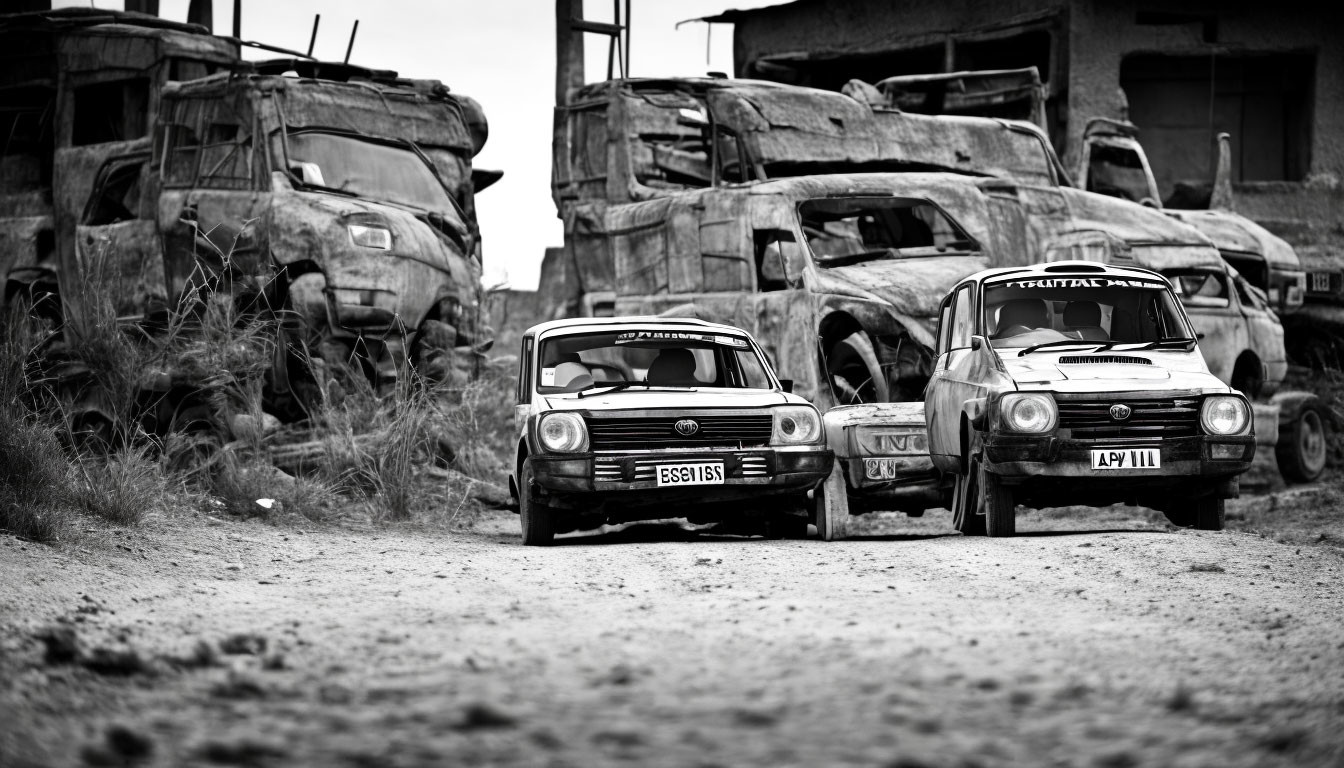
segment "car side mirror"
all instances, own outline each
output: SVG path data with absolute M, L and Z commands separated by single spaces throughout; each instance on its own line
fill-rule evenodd
M 320 186 L 326 186 L 323 174 L 319 165 L 311 162 L 293 162 L 289 167 L 291 172 L 305 184 Z
M 779 382 L 781 390 L 786 393 L 793 393 L 794 381 L 791 379 L 780 379 Z

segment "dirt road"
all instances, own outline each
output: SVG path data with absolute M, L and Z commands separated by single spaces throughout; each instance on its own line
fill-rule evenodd
M 184 516 L 65 552 L 0 537 L 0 765 L 318 765 L 993 766 L 999 765 L 1164 766 L 1340 765 L 1344 758 L 1344 557 L 1329 548 L 1287 546 L 1246 534 L 1171 532 L 1137 521 L 1105 530 L 1040 533 L 1053 520 L 1029 515 L 1014 540 L 967 539 L 950 533 L 946 512 L 882 523 L 886 535 L 835 543 L 714 537 L 649 525 L 540 550 L 518 546 L 516 518 L 500 512 L 470 532 L 307 530 Z

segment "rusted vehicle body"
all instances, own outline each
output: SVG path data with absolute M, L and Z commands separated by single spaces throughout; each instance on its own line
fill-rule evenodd
M 37 121 L 33 142 L 11 142 L 3 162 L 27 188 L 0 220 L 0 265 L 5 268 L 7 302 L 28 302 L 57 322 L 86 310 L 72 289 L 94 269 L 107 284 L 99 288 L 121 322 L 153 332 L 192 314 L 210 294 L 226 293 L 237 311 L 271 322 L 277 335 L 266 394 L 265 408 L 281 418 L 301 417 L 319 395 L 323 364 L 349 366 L 382 387 L 416 363 L 432 378 L 469 378 L 487 335 L 480 317 L 480 244 L 473 195 L 499 175 L 472 169 L 472 159 L 487 139 L 487 124 L 478 104 L 435 81 L 398 78 L 396 73 L 302 59 L 241 62 L 236 41 L 135 14 L 90 15 L 55 12 L 4 18 L 0 35 L 38 34 L 33 67 L 42 66 L 51 109 L 17 113 L 12 126 L 20 137 Z M 2 93 L 17 104 L 29 92 L 17 86 Z M 179 403 L 160 397 L 169 422 Z M 46 212 L 33 206 L 44 198 L 53 201 Z
M 981 267 L 955 250 L 918 252 L 918 259 L 864 258 L 837 270 L 823 264 L 799 210 L 817 200 L 856 202 L 875 197 L 927 201 L 966 231 L 987 266 L 1076 258 L 1104 260 L 1119 252 L 1133 263 L 1179 267 L 1218 262 L 1218 252 L 1200 232 L 1142 206 L 1073 188 L 1040 128 L 1024 121 L 903 113 L 879 90 L 857 82 L 838 93 L 768 83 L 710 80 L 617 80 L 585 87 L 558 111 L 554 194 L 565 223 L 567 253 L 581 279 L 574 290 L 614 290 L 619 313 L 672 312 L 738 324 L 758 335 L 784 377 L 795 380 L 798 391 L 820 407 L 921 400 L 932 358 L 933 300 L 952 284 Z M 893 452 L 883 466 L 863 462 L 860 447 L 876 444 L 853 437 L 859 416 L 827 413 L 836 424 L 837 473 L 845 480 L 854 511 L 903 508 L 916 513 L 947 494 L 930 465 Z M 919 431 L 917 414 L 891 410 L 867 415 L 893 429 Z
M 1238 495 L 1238 476 L 1248 468 L 1256 450 L 1250 401 L 1210 373 L 1197 346 L 1196 332 L 1166 279 L 1151 270 L 1075 261 L 984 271 L 960 283 L 941 303 L 936 368 L 924 403 L 932 462 L 957 477 L 953 503 L 954 525 L 965 534 L 1014 535 L 1016 504 L 1035 506 L 1141 504 L 1162 510 L 1174 524 L 1221 531 L 1224 519 L 1224 500 Z
M 684 517 L 694 523 L 759 523 L 769 535 L 804 534 L 807 523 L 808 493 L 831 472 L 832 452 L 826 448 L 820 413 L 775 377 L 758 344 L 740 328 L 690 319 L 646 317 L 615 317 L 549 321 L 526 330 L 521 341 L 515 425 L 517 452 L 509 487 L 518 501 L 524 545 L 550 545 L 556 533 L 630 521 Z
M 75 230 L 85 209 L 99 168 L 111 157 L 149 153 L 160 96 L 169 82 L 204 76 L 225 69 L 239 60 L 239 42 L 209 35 L 203 27 L 169 22 L 147 16 L 81 9 L 0 16 L 0 126 L 6 135 L 0 162 L 0 272 L 4 280 L 3 302 L 34 302 L 45 315 L 59 318 L 59 277 L 77 273 Z
M 1293 248 L 1285 241 L 1249 219 L 1231 211 L 1214 208 L 1172 207 L 1173 202 L 1189 206 L 1213 203 L 1229 204 L 1231 200 L 1218 200 L 1220 186 L 1230 191 L 1230 182 L 1213 181 L 1210 200 L 1162 201 L 1154 174 L 1139 139 L 1139 128 L 1128 121 L 1094 118 L 1085 129 L 1078 184 L 1086 190 L 1133 201 L 1152 207 L 1196 228 L 1209 237 L 1222 256 L 1248 281 L 1265 292 L 1274 311 L 1281 315 L 1293 314 L 1303 305 L 1308 279 Z M 1221 161 L 1218 166 L 1230 172 L 1229 137 L 1224 133 L 1219 140 Z

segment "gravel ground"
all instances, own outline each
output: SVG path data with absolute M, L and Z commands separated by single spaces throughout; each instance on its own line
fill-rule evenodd
M 714 536 L 667 525 L 642 525 L 563 541 L 552 549 L 522 548 L 513 515 L 487 512 L 471 531 L 269 526 L 184 514 L 59 550 L 0 536 L 0 766 L 160 765 L 904 766 L 1287 766 L 1344 764 L 1344 554 L 1334 548 L 1286 544 L 1248 534 L 1172 531 L 1121 508 L 1100 516 L 1022 513 L 1018 539 L 994 540 L 953 535 L 947 513 L 865 520 L 858 539 L 833 543 Z

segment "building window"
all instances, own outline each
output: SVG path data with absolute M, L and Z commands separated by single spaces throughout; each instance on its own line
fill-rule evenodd
M 1130 118 L 1142 131 L 1141 138 L 1164 198 L 1171 195 L 1177 182 L 1210 183 L 1213 177 L 1217 134 L 1224 131 L 1232 136 L 1233 181 L 1301 181 L 1309 171 L 1315 54 L 1172 56 L 1145 54 L 1126 57 L 1122 63 L 1120 83 L 1129 101 Z

